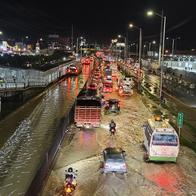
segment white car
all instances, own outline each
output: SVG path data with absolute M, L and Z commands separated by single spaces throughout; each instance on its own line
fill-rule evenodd
M 109 173 L 113 172 L 122 173 L 127 173 L 127 166 L 125 162 L 125 151 L 120 148 L 116 148 L 108 147 L 103 152 L 103 160 L 104 158 L 103 167 L 103 173 Z

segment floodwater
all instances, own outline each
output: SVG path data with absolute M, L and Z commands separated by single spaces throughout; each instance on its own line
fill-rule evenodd
M 48 89 L 43 95 L 35 98 L 27 103 L 16 111 L 0 122 L 0 133 L 1 137 L 0 144 L 0 196 L 23 195 L 25 194 L 40 165 L 44 155 L 51 145 L 60 121 L 67 113 L 71 107 L 79 91 L 83 86 L 89 75 L 90 71 L 90 66 L 86 66 L 82 68 L 84 73 L 77 77 L 69 77 Z
M 59 151 L 55 165 L 41 195 L 44 196 L 60 196 L 63 190 L 64 176 L 64 172 L 67 168 L 72 167 L 77 170 L 77 186 L 73 195 L 76 196 L 167 196 L 189 196 L 196 195 L 196 191 L 195 187 L 196 181 L 195 165 L 196 159 L 195 153 L 191 150 L 185 147 L 181 146 L 179 155 L 176 163 L 145 163 L 143 160 L 144 150 L 142 146 L 143 140 L 143 130 L 142 126 L 146 120 L 152 116 L 152 114 L 146 106 L 142 103 L 140 95 L 134 92 L 134 94 L 130 97 L 121 97 L 115 92 L 109 94 L 105 94 L 105 99 L 114 98 L 120 99 L 121 111 L 119 115 L 114 114 L 102 115 L 101 127 L 91 130 L 79 129 L 70 126 L 69 133 L 74 135 L 73 139 L 69 142 L 67 142 L 67 138 L 65 138 Z M 113 147 L 120 147 L 126 151 L 126 162 L 128 171 L 127 175 L 115 174 L 102 175 L 101 162 L 103 161 L 102 152 L 105 148 L 110 146 Z M 117 124 L 117 131 L 115 136 L 111 137 L 108 130 L 109 129 L 108 125 L 112 118 Z

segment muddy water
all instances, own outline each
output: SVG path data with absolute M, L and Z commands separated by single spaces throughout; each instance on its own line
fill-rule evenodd
M 48 149 L 50 147 L 56 132 L 58 126 L 62 117 L 64 117 L 72 105 L 79 91 L 83 86 L 90 72 L 90 67 L 85 67 L 82 75 L 78 77 L 70 77 L 58 84 L 52 87 L 41 97 L 24 105 L 24 106 L 7 118 L 0 122 L 1 145 L 0 154 L 0 196 L 15 195 L 24 195 L 36 172 L 39 167 L 44 154 Z
M 176 164 L 170 163 L 146 163 L 143 161 L 144 149 L 142 148 L 143 138 L 143 131 L 142 126 L 146 120 L 152 116 L 152 113 L 143 104 L 139 95 L 134 92 L 133 96 L 129 97 L 119 97 L 117 93 L 113 92 L 112 94 L 106 94 L 104 99 L 115 98 L 120 99 L 121 111 L 119 115 L 112 114 L 108 115 L 102 115 L 101 127 L 90 131 L 75 128 L 74 126 L 70 128 L 70 134 L 74 135 L 70 143 L 67 143 L 65 138 L 62 145 L 55 165 L 43 191 L 42 196 L 60 196 L 63 190 L 64 172 L 70 166 L 78 170 L 77 181 L 78 185 L 74 193 L 74 196 L 142 196 L 177 195 L 181 196 L 196 195 L 195 186 L 196 182 L 195 167 L 196 157 L 193 151 L 185 147 L 181 146 L 179 156 Z M 126 161 L 128 172 L 126 176 L 119 174 L 112 174 L 102 175 L 100 166 L 103 159 L 101 152 L 108 146 L 122 147 L 126 152 Z M 117 129 L 116 136 L 112 138 L 109 134 L 108 129 L 108 124 L 112 118 L 117 124 Z

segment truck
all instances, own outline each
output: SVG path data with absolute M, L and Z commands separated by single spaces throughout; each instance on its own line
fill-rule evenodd
M 101 98 L 96 95 L 95 91 L 87 90 L 83 90 L 78 96 L 75 105 L 75 109 L 74 120 L 76 127 L 92 128 L 99 127 L 101 122 Z

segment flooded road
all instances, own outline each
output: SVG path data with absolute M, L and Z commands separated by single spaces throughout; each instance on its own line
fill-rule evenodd
M 66 114 L 72 106 L 77 95 L 87 79 L 90 72 L 90 66 L 85 66 L 83 69 L 83 73 L 78 77 L 69 77 L 48 89 L 43 95 L 32 100 L 0 122 L 1 145 L 0 154 L 0 196 L 17 195 L 24 195 L 43 159 L 44 153 L 48 150 L 51 145 L 60 121 Z
M 60 196 L 63 189 L 64 176 L 64 172 L 68 167 L 72 167 L 78 170 L 77 181 L 78 185 L 74 193 L 74 196 L 158 196 L 162 195 L 173 196 L 191 196 L 196 195 L 196 191 L 195 187 L 196 181 L 196 169 L 195 165 L 196 159 L 196 154 L 187 147 L 181 146 L 179 156 L 176 163 L 145 163 L 143 159 L 144 151 L 142 146 L 143 140 L 143 131 L 142 127 L 145 121 L 152 116 L 152 114 L 149 109 L 143 104 L 140 96 L 135 91 L 133 96 L 129 97 L 119 97 L 117 93 L 113 92 L 112 94 L 107 94 L 104 98 L 116 98 L 120 100 L 121 111 L 119 115 L 114 114 L 109 115 L 105 115 L 102 112 L 102 120 L 100 128 L 89 130 L 75 128 L 74 126 L 70 127 L 69 135 L 73 135 L 72 140 L 68 142 L 66 138 L 63 142 L 55 165 L 43 191 L 42 196 Z M 128 170 L 127 175 L 115 174 L 111 174 L 103 175 L 101 171 L 101 162 L 103 161 L 102 152 L 107 146 L 116 147 L 120 147 L 126 151 L 126 162 Z M 112 118 L 117 124 L 117 129 L 116 136 L 110 137 L 108 125 Z

